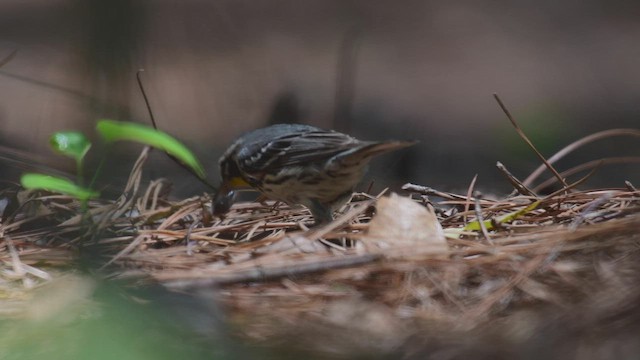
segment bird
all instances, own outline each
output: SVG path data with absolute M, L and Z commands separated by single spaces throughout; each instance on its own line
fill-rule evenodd
M 315 221 L 315 225 L 330 223 L 333 219 L 333 213 L 349 200 L 355 187 L 361 180 L 372 158 L 385 153 L 414 145 L 416 141 L 363 141 L 342 133 L 301 124 L 277 124 L 247 132 L 234 141 L 219 159 L 221 183 L 213 200 L 213 215 L 221 216 L 229 211 L 234 199 L 236 191 L 247 190 L 256 190 L 269 199 L 285 202 L 290 205 L 302 205 L 309 209 Z

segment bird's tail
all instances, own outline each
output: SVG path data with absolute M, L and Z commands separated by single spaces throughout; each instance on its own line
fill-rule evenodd
M 374 142 L 366 143 L 362 146 L 341 155 L 339 161 L 341 164 L 346 165 L 368 162 L 373 157 L 404 148 L 415 145 L 418 141 L 385 141 L 383 142 Z

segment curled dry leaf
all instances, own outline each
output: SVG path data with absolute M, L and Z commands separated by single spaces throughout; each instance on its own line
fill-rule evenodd
M 371 221 L 366 238 L 368 242 L 376 244 L 381 248 L 389 250 L 388 255 L 411 254 L 426 254 L 424 253 L 445 254 L 449 251 L 443 230 L 432 208 L 427 208 L 406 197 L 402 197 L 396 194 L 391 194 L 391 196 L 380 199 L 376 206 L 376 214 Z

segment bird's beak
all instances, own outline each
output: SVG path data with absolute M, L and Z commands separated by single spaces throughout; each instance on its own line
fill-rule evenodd
M 239 177 L 235 177 L 230 179 L 224 180 L 220 186 L 213 200 L 212 208 L 213 214 L 218 216 L 227 213 L 234 202 L 237 189 L 245 189 L 250 187 L 248 183 L 243 179 Z

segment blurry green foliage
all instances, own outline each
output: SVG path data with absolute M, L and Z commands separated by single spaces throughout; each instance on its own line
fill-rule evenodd
M 185 146 L 177 140 L 169 135 L 163 132 L 150 127 L 135 123 L 110 120 L 100 120 L 97 125 L 97 130 L 107 142 L 113 142 L 123 140 L 133 141 L 151 146 L 162 150 L 171 155 L 193 170 L 202 180 L 206 177 L 203 167 L 192 152 Z
M 53 149 L 59 153 L 73 158 L 77 161 L 82 161 L 91 146 L 91 142 L 87 139 L 85 135 L 79 132 L 55 132 L 50 138 L 50 144 Z
M 43 190 L 60 193 L 73 196 L 80 200 L 85 200 L 99 196 L 99 193 L 75 184 L 71 181 L 66 179 L 43 174 L 31 173 L 22 174 L 21 180 L 21 184 L 25 189 L 36 190 Z
M 50 145 L 57 152 L 75 159 L 77 163 L 78 183 L 76 184 L 66 179 L 42 174 L 28 173 L 21 176 L 21 183 L 24 188 L 35 190 L 39 189 L 73 196 L 83 201 L 99 196 L 99 193 L 87 188 L 82 187 L 83 160 L 92 143 L 80 132 L 66 131 L 68 132 L 55 132 L 50 139 Z M 191 169 L 203 180 L 206 176 L 203 168 L 193 153 L 185 146 L 176 139 L 165 133 L 140 124 L 110 120 L 99 120 L 96 129 L 107 142 L 112 142 L 124 140 L 137 142 L 157 148 L 166 152 L 185 164 Z

